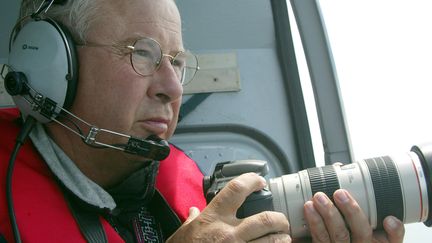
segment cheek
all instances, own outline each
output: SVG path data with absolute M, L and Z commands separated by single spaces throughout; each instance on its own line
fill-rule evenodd
M 126 74 L 128 66 L 126 61 L 114 59 L 112 55 L 108 52 L 100 50 L 89 52 L 80 52 L 80 62 L 78 91 L 80 95 L 84 96 L 88 103 L 92 102 L 90 106 L 96 103 L 99 107 L 101 102 L 103 103 L 108 102 L 112 99 L 118 98 L 118 92 L 115 96 L 115 90 L 123 87 L 121 87 L 123 79 L 121 74 Z
M 111 114 L 113 119 L 116 119 L 117 121 L 122 120 L 126 123 L 130 123 L 133 121 L 135 114 L 140 108 L 143 102 L 147 87 L 145 83 L 140 80 L 134 79 L 133 75 L 123 75 L 120 77 L 116 76 L 111 79 L 105 93 L 105 99 L 109 105 L 106 109 L 106 112 Z M 131 124 L 123 124 L 126 126 Z
M 104 62 L 100 61 L 103 58 L 99 57 L 98 59 L 89 59 L 81 63 L 80 72 L 79 88 L 76 101 L 74 105 L 79 112 L 89 119 L 89 122 L 94 123 L 95 125 L 110 129 L 126 129 L 128 121 L 131 119 L 134 107 L 138 105 L 144 93 L 143 88 L 139 84 L 144 82 L 138 82 L 129 64 L 126 60 L 117 60 L 109 61 L 110 59 L 106 56 Z
M 166 139 L 168 139 L 173 135 L 175 130 L 177 126 L 178 121 L 178 117 L 181 104 L 181 99 L 180 99 L 172 104 L 173 114 L 173 119 L 169 127 L 166 135 Z
M 139 82 L 137 75 L 136 75 L 126 57 L 124 58 L 107 63 L 102 67 L 100 67 L 100 77 L 97 77 L 98 81 L 96 81 L 104 87 L 100 87 L 102 92 L 104 90 L 103 96 L 112 103 L 117 103 L 121 104 L 134 99 L 138 94 L 139 96 L 143 89 L 142 84 L 144 82 Z

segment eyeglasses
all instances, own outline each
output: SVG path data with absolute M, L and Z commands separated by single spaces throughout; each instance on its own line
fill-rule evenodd
M 133 45 L 128 45 L 124 47 L 130 51 L 130 61 L 132 66 L 136 73 L 144 77 L 152 75 L 160 68 L 164 56 L 168 58 L 179 81 L 184 86 L 192 80 L 199 69 L 198 60 L 195 55 L 188 51 L 180 51 L 174 55 L 164 54 L 159 43 L 153 39 L 146 36 L 135 41 Z M 99 47 L 110 46 L 108 45 L 96 44 L 92 43 L 85 43 L 77 46 Z

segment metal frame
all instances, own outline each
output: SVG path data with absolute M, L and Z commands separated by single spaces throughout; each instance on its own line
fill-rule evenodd
M 301 170 L 303 169 L 315 166 L 315 160 L 314 156 L 311 136 L 301 84 L 299 74 L 291 32 L 287 5 L 286 1 L 276 0 L 271 0 L 274 21 L 276 42 L 276 47 L 283 77 L 284 77 L 284 83 L 287 94 L 288 104 L 290 106 L 291 116 L 293 120 L 293 132 L 295 133 L 296 149 L 299 159 L 298 164 Z
M 318 0 L 290 0 L 299 30 L 309 70 L 315 98 L 324 149 L 326 165 L 338 161 L 349 163 L 353 161 L 351 145 L 347 126 L 334 63 L 324 23 L 319 6 Z

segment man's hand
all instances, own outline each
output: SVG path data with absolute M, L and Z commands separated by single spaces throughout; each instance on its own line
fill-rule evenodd
M 304 213 L 311 233 L 312 241 L 315 242 L 381 242 L 398 243 L 403 242 L 404 232 L 404 225 L 397 218 L 390 216 L 386 217 L 384 221 L 384 231 L 378 231 L 374 232 L 370 225 L 367 217 L 353 197 L 345 189 L 339 189 L 334 194 L 334 198 L 337 208 L 327 196 L 323 193 L 319 192 L 314 195 L 311 201 L 306 202 L 304 206 Z
M 256 242 L 291 242 L 291 238 L 288 234 L 289 228 L 289 224 L 287 218 L 282 213 L 276 212 L 263 212 L 240 220 L 236 216 L 237 209 L 242 205 L 248 195 L 255 191 L 259 191 L 265 187 L 266 183 L 263 178 L 254 173 L 246 173 L 230 181 L 216 196 L 200 214 L 197 208 L 191 208 L 189 217 L 186 221 L 168 240 L 168 242 Z

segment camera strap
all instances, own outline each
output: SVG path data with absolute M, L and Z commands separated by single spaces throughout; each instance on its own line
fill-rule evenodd
M 169 205 L 168 203 L 158 190 L 156 190 L 149 205 L 150 210 L 158 220 L 160 222 L 162 222 L 161 226 L 162 230 L 165 240 L 170 236 L 180 227 L 182 223 L 177 215 Z

